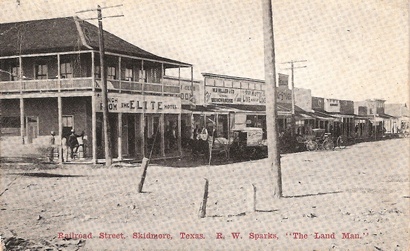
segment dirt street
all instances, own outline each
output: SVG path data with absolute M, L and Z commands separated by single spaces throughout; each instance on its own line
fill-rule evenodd
M 137 193 L 141 165 L 116 165 L 110 168 L 99 166 L 25 164 L 1 163 L 0 214 L 2 245 L 7 245 L 12 250 L 44 250 L 129 250 L 181 249 L 188 250 L 355 250 L 409 250 L 410 203 L 409 168 L 410 164 L 409 139 L 393 139 L 384 141 L 360 143 L 341 150 L 293 153 L 282 155 L 283 193 L 284 197 L 278 200 L 272 198 L 272 175 L 265 159 L 219 166 L 215 165 L 184 168 L 150 165 L 144 187 L 144 193 Z M 209 179 L 209 192 L 205 218 L 199 218 L 198 214 L 204 191 L 205 178 Z M 253 184 L 256 189 L 256 212 L 252 212 Z

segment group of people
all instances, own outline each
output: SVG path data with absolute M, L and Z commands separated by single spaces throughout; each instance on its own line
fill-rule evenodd
M 61 151 L 63 161 L 68 161 L 68 153 L 70 153 L 70 159 L 73 160 L 77 155 L 77 153 L 80 147 L 84 153 L 84 138 L 85 134 L 83 130 L 80 135 L 76 134 L 74 129 L 72 129 L 69 135 L 66 135 L 62 137 L 61 146 L 62 144 L 62 153 Z M 58 154 L 58 147 L 56 147 L 55 143 L 55 132 L 51 130 L 50 144 L 51 146 L 50 150 L 50 154 L 49 158 L 51 162 L 52 160 L 53 162 L 56 151 Z

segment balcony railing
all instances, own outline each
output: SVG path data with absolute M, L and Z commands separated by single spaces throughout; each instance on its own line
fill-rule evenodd
M 79 90 L 91 90 L 93 87 L 91 76 L 87 78 L 76 78 L 60 79 L 60 87 L 58 79 L 32 80 L 12 81 L 4 81 L 0 82 L 0 93 L 38 92 L 52 92 L 60 90 L 62 91 Z M 176 85 L 156 83 L 145 83 L 121 80 L 107 80 L 107 88 L 109 91 L 132 92 L 142 93 L 142 92 L 158 94 L 174 95 L 177 96 L 180 92 L 180 87 Z M 101 87 L 101 80 L 96 80 L 95 87 L 100 90 Z

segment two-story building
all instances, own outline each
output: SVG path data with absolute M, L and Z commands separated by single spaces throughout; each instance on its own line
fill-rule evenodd
M 84 155 L 96 162 L 98 158 L 104 158 L 102 120 L 101 74 L 98 31 L 98 27 L 76 17 L 58 18 L 0 24 L 0 77 L 1 151 L 2 157 L 21 148 L 25 151 L 48 144 L 50 131 L 56 132 L 57 145 L 74 129 L 76 134 L 84 133 L 85 148 Z M 177 149 L 180 153 L 181 117 L 180 85 L 173 83 L 165 83 L 164 78 L 166 70 L 172 68 L 192 67 L 192 65 L 152 54 L 104 30 L 105 60 L 105 71 L 107 79 L 109 118 L 111 129 L 112 153 L 114 158 L 142 158 L 152 150 L 159 156 L 168 156 Z M 168 137 L 171 130 L 176 131 L 176 139 Z

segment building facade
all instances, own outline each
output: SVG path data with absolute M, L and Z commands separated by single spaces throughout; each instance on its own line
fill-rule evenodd
M 98 31 L 97 27 L 76 17 L 69 17 L 0 24 L 0 84 L 0 108 L 2 123 L 2 144 L 11 145 L 27 149 L 47 145 L 51 130 L 57 133 L 56 137 L 60 150 L 65 147 L 60 143 L 73 129 L 78 136 L 83 132 L 82 138 L 85 142 L 83 156 L 92 159 L 94 163 L 100 158 L 104 158 L 102 126 L 102 89 Z M 124 158 L 141 158 L 154 151 L 158 156 L 165 156 L 176 149 L 180 151 L 181 111 L 180 85 L 164 81 L 164 76 L 167 69 L 173 68 L 192 67 L 192 65 L 158 56 L 137 47 L 108 32 L 104 31 L 105 48 L 104 69 L 107 78 L 109 121 L 111 129 L 112 155 L 120 160 Z M 2 155 L 6 152 L 2 146 Z M 60 154 L 60 161 L 64 154 Z

